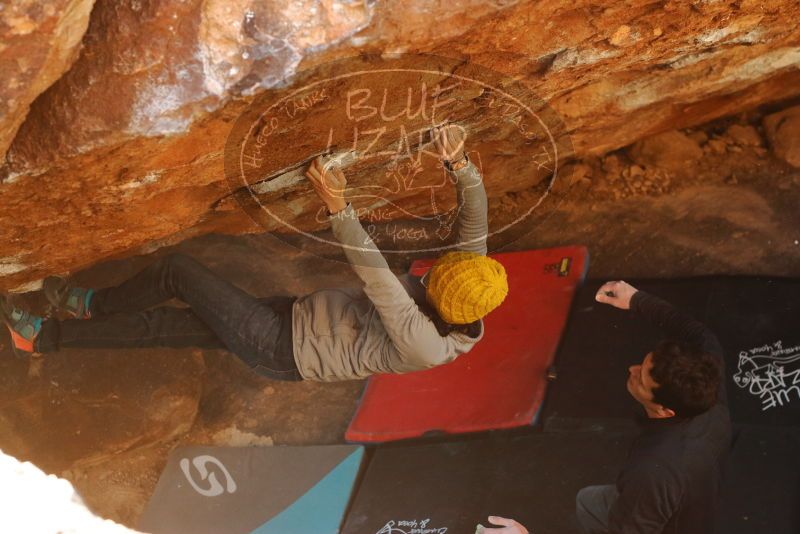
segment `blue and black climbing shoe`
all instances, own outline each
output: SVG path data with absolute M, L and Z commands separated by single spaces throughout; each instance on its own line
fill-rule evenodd
M 91 318 L 89 305 L 94 294 L 94 290 L 85 288 L 70 286 L 66 279 L 58 276 L 50 276 L 45 279 L 43 283 L 43 290 L 47 299 L 56 310 L 65 312 L 75 319 L 87 319 Z
M 0 295 L 0 314 L 11 335 L 12 347 L 16 355 L 20 357 L 28 356 L 32 354 L 36 354 L 35 346 L 37 337 L 41 329 L 43 319 L 13 306 L 7 295 Z

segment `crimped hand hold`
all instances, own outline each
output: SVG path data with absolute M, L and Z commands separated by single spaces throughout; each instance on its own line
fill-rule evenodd
M 308 168 L 305 173 L 316 193 L 325 205 L 330 213 L 335 213 L 344 209 L 347 204 L 344 197 L 347 181 L 342 171 L 323 156 L 318 156 L 311 164 Z
M 432 128 L 431 135 L 436 149 L 443 161 L 453 162 L 463 160 L 465 151 L 466 132 L 464 128 L 457 124 L 448 124 Z

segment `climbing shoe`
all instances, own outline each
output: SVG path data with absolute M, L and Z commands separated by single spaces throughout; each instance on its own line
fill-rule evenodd
M 43 281 L 43 290 L 47 299 L 56 310 L 65 312 L 75 319 L 87 319 L 91 318 L 89 306 L 95 290 L 91 289 L 70 286 L 65 278 L 54 276 L 50 276 Z
M 0 295 L 0 316 L 7 327 L 11 335 L 12 347 L 16 355 L 20 357 L 36 354 L 35 345 L 36 339 L 41 329 L 43 318 L 14 307 L 10 301 L 7 295 Z

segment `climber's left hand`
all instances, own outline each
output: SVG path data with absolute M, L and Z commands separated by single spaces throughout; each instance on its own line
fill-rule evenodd
M 318 156 L 311 164 L 305 173 L 316 193 L 326 206 L 330 214 L 334 214 L 345 209 L 347 205 L 344 195 L 347 182 L 345 177 L 341 170 L 331 162 L 327 160 L 322 156 Z

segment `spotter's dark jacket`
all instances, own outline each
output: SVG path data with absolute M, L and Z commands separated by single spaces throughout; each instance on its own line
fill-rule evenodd
M 610 533 L 665 534 L 712 534 L 719 494 L 722 464 L 731 444 L 731 426 L 728 408 L 722 347 L 715 335 L 702 324 L 657 297 L 638 291 L 631 300 L 631 309 L 635 314 L 661 329 L 669 339 L 690 343 L 719 358 L 722 370 L 722 380 L 718 403 L 705 413 L 689 418 L 645 419 L 642 423 L 642 433 L 633 444 L 626 462 L 617 480 L 617 488 L 620 495 L 610 512 Z

